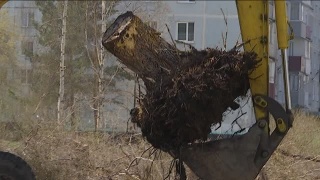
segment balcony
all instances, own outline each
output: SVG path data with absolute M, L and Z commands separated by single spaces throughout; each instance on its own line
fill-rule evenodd
M 307 58 L 300 56 L 289 56 L 289 64 L 288 62 L 289 67 L 288 67 L 290 72 L 300 72 L 305 74 L 306 75 L 310 75 L 311 69 L 311 60 Z
M 312 28 L 308 25 L 307 25 L 302 21 L 290 21 L 290 25 L 292 26 L 295 37 L 299 37 L 304 38 L 311 39 L 312 32 Z
M 289 64 L 288 62 L 289 67 L 289 71 L 292 72 L 304 72 L 305 68 L 305 59 L 301 56 L 289 56 Z

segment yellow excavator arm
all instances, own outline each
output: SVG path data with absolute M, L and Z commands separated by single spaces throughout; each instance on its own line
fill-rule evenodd
M 240 27 L 241 31 L 242 39 L 245 42 L 244 47 L 244 51 L 253 51 L 257 53 L 258 57 L 261 62 L 255 71 L 249 75 L 250 79 L 251 92 L 253 95 L 258 94 L 268 96 L 269 70 L 268 68 L 269 52 L 269 1 L 265 0 L 246 1 L 242 0 L 236 0 Z M 281 51 L 282 59 L 283 57 L 284 80 L 285 84 L 284 84 L 286 96 L 286 109 L 288 112 L 291 108 L 290 93 L 288 85 L 287 57 L 286 50 L 288 47 L 290 37 L 288 33 L 288 27 L 286 11 L 286 1 L 273 1 L 275 6 L 275 10 L 277 33 L 278 46 Z M 257 120 L 266 119 L 269 113 L 264 109 L 259 108 L 259 106 L 255 105 L 255 114 Z M 253 101 L 257 103 L 256 99 Z
M 257 53 L 258 59 L 262 61 L 257 68 L 250 75 L 250 88 L 252 94 L 259 94 L 267 96 L 268 94 L 268 84 L 269 72 L 268 68 L 269 48 L 269 16 L 268 18 L 269 10 L 268 1 L 263 0 L 247 1 L 237 0 L 236 3 L 237 4 L 238 16 L 242 38 L 242 41 L 245 42 L 244 47 L 244 51 L 253 51 Z M 268 113 L 263 109 L 255 107 L 255 114 L 257 120 L 262 119 L 267 119 Z
M 286 1 L 274 0 L 275 12 L 276 18 L 278 46 L 281 51 L 283 74 L 285 93 L 285 108 L 272 98 L 268 97 L 269 73 L 268 63 L 269 57 L 269 0 L 236 0 L 240 29 L 245 51 L 254 51 L 258 56 L 259 66 L 249 75 L 250 81 L 250 87 L 256 120 L 256 122 L 250 129 L 247 134 L 226 139 L 191 145 L 184 147 L 181 151 L 182 160 L 202 179 L 207 180 L 253 180 L 258 174 L 282 140 L 292 125 L 293 117 L 292 118 L 288 74 L 287 55 L 286 51 L 288 47 L 290 37 L 288 31 L 288 27 L 286 11 Z M 276 126 L 274 131 L 270 133 L 269 122 L 269 113 L 273 116 Z
M 268 116 L 269 112 L 273 115 L 275 111 L 280 111 L 276 109 L 272 110 L 272 107 L 267 103 L 268 99 L 269 81 L 269 70 L 268 66 L 269 54 L 269 1 L 265 0 L 246 1 L 242 0 L 236 0 L 242 39 L 245 42 L 244 47 L 244 51 L 252 51 L 256 52 L 260 61 L 261 61 L 258 67 L 249 75 L 250 81 L 250 87 L 253 98 L 256 119 L 258 123 L 263 123 L 260 120 L 266 121 L 265 131 L 269 131 L 269 125 Z M 291 111 L 291 102 L 289 84 L 287 51 L 288 43 L 291 37 L 288 32 L 288 23 L 286 11 L 286 1 L 273 1 L 275 9 L 275 14 L 277 33 L 278 46 L 281 52 L 282 62 L 285 98 L 285 112 L 290 118 L 290 122 L 285 122 L 285 119 L 279 117 L 276 120 L 277 129 L 281 132 L 286 132 L 291 124 L 293 119 Z

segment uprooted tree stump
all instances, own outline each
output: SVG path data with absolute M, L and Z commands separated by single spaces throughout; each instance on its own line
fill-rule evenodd
M 208 48 L 204 50 L 199 51 L 193 48 L 189 51 L 185 52 L 180 51 L 160 37 L 160 34 L 150 27 L 145 24 L 137 17 L 130 12 L 119 16 L 111 26 L 106 31 L 103 38 L 103 44 L 106 49 L 117 57 L 121 62 L 138 75 L 144 81 L 146 88 L 146 92 L 142 99 L 138 101 L 140 106 L 131 110 L 132 122 L 136 123 L 141 129 L 143 136 L 155 147 L 166 151 L 177 150 L 180 146 L 200 140 L 206 140 L 213 124 L 221 123 L 222 117 L 222 113 L 229 107 L 233 105 L 234 101 L 238 96 L 245 95 L 249 87 L 249 82 L 248 75 L 257 65 L 257 56 L 253 53 L 242 53 L 235 49 L 228 51 Z
M 166 76 L 176 71 L 179 65 L 179 58 L 178 51 L 171 45 L 162 39 L 154 29 L 148 26 L 130 12 L 120 15 L 112 25 L 106 31 L 103 38 L 103 44 L 106 49 L 117 57 L 124 64 L 130 69 L 139 75 L 143 79 L 146 84 L 154 83 L 159 75 L 164 75 Z

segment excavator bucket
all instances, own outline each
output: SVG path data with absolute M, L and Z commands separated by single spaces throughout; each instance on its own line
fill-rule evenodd
M 248 133 L 242 136 L 238 136 L 230 139 L 225 139 L 214 141 L 206 142 L 208 143 L 197 144 L 186 147 L 181 150 L 181 158 L 185 163 L 196 175 L 202 179 L 207 180 L 231 180 L 235 179 L 240 180 L 247 180 L 254 179 L 260 171 L 261 167 L 256 162 L 256 156 L 258 147 L 260 141 L 261 129 L 254 126 Z
M 198 177 L 204 180 L 251 180 L 255 179 L 261 169 L 265 164 L 280 143 L 291 126 L 293 118 L 284 110 L 280 104 L 271 98 L 265 96 L 259 95 L 253 98 L 268 103 L 265 107 L 273 116 L 276 122 L 276 127 L 270 135 L 269 131 L 268 120 L 260 120 L 250 128 L 250 129 L 246 134 L 232 137 L 233 138 L 210 141 L 203 143 L 193 144 L 182 148 L 179 154 L 176 154 Z

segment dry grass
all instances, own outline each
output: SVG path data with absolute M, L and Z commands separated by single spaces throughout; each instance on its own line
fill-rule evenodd
M 12 135 L 5 137 L 3 135 L 0 144 L 0 149 L 12 152 L 21 156 L 31 165 L 36 175 L 38 180 L 55 180 L 92 179 L 96 180 L 101 179 L 164 179 L 168 172 L 168 168 L 172 160 L 169 156 L 159 151 L 154 152 L 150 145 L 143 140 L 140 134 L 112 134 L 84 132 L 75 132 L 59 130 L 55 124 L 43 123 L 39 123 L 30 129 L 29 133 L 24 133 L 19 130 L 13 130 L 21 136 L 22 133 L 26 136 L 21 138 L 17 141 L 13 141 Z M 6 132 L 12 134 L 12 129 Z
M 167 154 L 157 151 L 150 155 L 153 151 L 149 144 L 142 139 L 140 134 L 113 134 L 82 132 L 76 132 L 61 130 L 57 128 L 56 124 L 51 124 L 47 122 L 33 122 L 28 125 L 22 125 L 18 123 L 11 125 L 1 125 L 0 133 L 1 137 L 0 144 L 0 150 L 6 150 L 17 154 L 24 158 L 33 168 L 38 180 L 63 180 L 67 179 L 96 180 L 102 179 L 127 180 L 135 179 L 148 180 L 153 180 L 163 179 L 169 174 L 169 167 L 172 160 Z M 279 149 L 287 151 L 291 154 L 299 154 L 305 156 L 310 156 L 320 158 L 320 143 L 320 121 L 317 117 L 304 114 L 300 112 L 296 114 L 294 126 L 290 131 Z M 277 150 L 265 167 L 264 170 L 269 179 L 320 179 L 320 162 L 315 162 L 299 158 L 288 157 L 284 155 Z M 188 179 L 196 179 L 194 175 L 190 175 Z
M 267 175 L 269 179 L 280 180 L 280 179 L 287 180 L 316 179 L 320 179 L 320 162 L 315 162 L 311 160 L 307 160 L 309 157 L 315 160 L 320 160 L 320 121 L 319 117 L 301 112 L 296 112 L 293 127 L 289 132 L 280 146 L 271 158 L 264 168 Z M 289 155 L 284 155 L 281 151 L 286 151 Z M 291 157 L 297 155 L 302 157 Z

